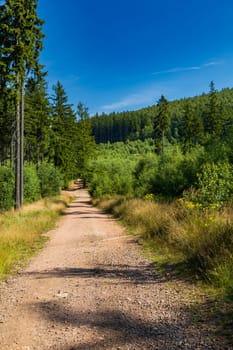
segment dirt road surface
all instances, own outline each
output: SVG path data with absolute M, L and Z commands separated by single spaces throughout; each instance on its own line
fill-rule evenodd
M 86 190 L 82 189 L 74 192 L 78 197 L 65 212 L 56 229 L 48 233 L 50 239 L 41 253 L 32 259 L 28 268 L 0 286 L 0 350 L 42 350 L 55 349 L 59 350 L 104 349 L 177 349 L 214 350 L 233 349 L 228 345 L 224 345 L 219 338 L 215 337 L 208 327 L 195 323 L 188 309 L 191 297 L 187 297 L 185 285 L 182 290 L 182 284 L 176 287 L 156 273 L 153 266 L 143 255 L 140 247 L 132 237 L 128 236 L 122 227 L 114 220 L 89 204 L 90 199 Z

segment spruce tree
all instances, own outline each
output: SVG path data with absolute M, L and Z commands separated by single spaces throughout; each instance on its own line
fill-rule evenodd
M 94 138 L 92 134 L 92 128 L 91 121 L 89 117 L 88 108 L 86 107 L 80 102 L 77 107 L 77 114 L 78 118 L 77 129 L 77 144 L 76 142 L 77 148 L 76 147 L 77 153 L 77 164 L 79 172 L 79 176 L 83 178 L 85 184 L 85 171 L 88 160 L 93 154 L 95 150 L 95 145 Z
M 203 137 L 203 123 L 199 113 L 197 109 L 190 101 L 187 101 L 185 105 L 184 115 L 183 116 L 181 122 L 181 132 L 182 140 L 185 152 L 190 150 L 192 146 L 197 144 L 200 143 Z
M 32 162 L 38 165 L 38 164 L 44 160 L 48 153 L 49 141 L 51 131 L 50 126 L 49 111 L 50 113 L 49 105 L 49 101 L 47 93 L 47 84 L 44 79 L 43 74 L 37 79 L 32 78 L 28 79 L 25 89 L 25 157 L 28 162 Z
M 205 130 L 211 137 L 218 138 L 222 136 L 223 130 L 223 120 L 221 111 L 221 107 L 217 91 L 215 88 L 215 85 L 213 81 L 211 81 L 207 108 L 207 112 L 204 116 L 204 120 Z
M 23 202 L 23 175 L 24 153 L 24 87 L 27 76 L 31 73 L 37 71 L 39 55 L 42 48 L 42 41 L 43 35 L 41 31 L 41 27 L 43 23 L 37 16 L 37 0 L 6 0 L 1 9 L 1 30 L 0 34 L 1 40 L 0 50 L 1 58 L 1 69 L 4 73 L 7 81 L 14 89 L 15 93 L 15 125 L 16 153 L 15 157 L 16 195 L 16 208 L 18 209 Z
M 51 114 L 51 135 L 50 154 L 50 158 L 56 167 L 59 167 L 63 174 L 66 183 L 73 178 L 76 174 L 76 167 L 77 163 L 76 158 L 76 139 L 77 135 L 76 131 L 76 119 L 75 114 L 72 108 L 72 105 L 68 104 L 68 98 L 62 84 L 58 81 L 54 87 L 53 85 L 54 95 L 52 99 Z
M 157 111 L 156 115 L 154 119 L 154 129 L 155 141 L 156 153 L 160 154 L 164 154 L 164 148 L 165 134 L 169 127 L 170 123 L 169 109 L 169 105 L 167 100 L 162 94 L 161 97 L 158 102 L 157 105 Z

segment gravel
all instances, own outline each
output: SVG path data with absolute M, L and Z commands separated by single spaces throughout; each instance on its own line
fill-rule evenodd
M 233 349 L 232 345 L 225 343 L 223 338 L 216 335 L 214 326 L 205 322 L 197 322 L 190 309 L 195 300 L 193 288 L 190 284 L 180 281 L 171 281 L 157 272 L 153 264 L 144 257 L 141 250 L 135 239 L 127 235 L 123 227 L 109 216 L 92 207 L 89 202 L 90 199 L 86 190 L 82 189 L 72 192 L 78 196 L 68 209 L 56 228 L 47 234 L 50 238 L 42 252 L 31 260 L 29 266 L 15 277 L 0 285 L 0 349 L 8 350 L 46 350 L 125 349 L 169 349 L 216 350 Z

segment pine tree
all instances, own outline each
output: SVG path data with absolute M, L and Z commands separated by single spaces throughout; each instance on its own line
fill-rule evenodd
M 53 88 L 55 94 L 52 99 L 52 104 L 51 108 L 52 112 L 51 117 L 51 131 L 50 158 L 53 162 L 56 167 L 59 167 L 63 174 L 66 183 L 70 180 L 76 176 L 77 167 L 76 144 L 77 132 L 76 123 L 76 119 L 75 114 L 72 108 L 72 105 L 68 104 L 68 98 L 62 84 L 58 81 L 56 85 Z
M 210 86 L 209 98 L 207 108 L 207 112 L 204 117 L 204 119 L 205 131 L 209 134 L 215 138 L 217 137 L 218 138 L 222 136 L 223 130 L 223 122 L 222 118 L 221 107 L 219 99 L 218 94 L 213 81 L 211 81 Z
M 77 107 L 77 114 L 79 118 L 77 125 L 77 164 L 79 171 L 79 176 L 83 178 L 83 179 L 85 183 L 85 173 L 86 165 L 88 160 L 93 154 L 95 150 L 95 145 L 94 138 L 92 135 L 92 126 L 91 121 L 89 117 L 88 108 L 86 107 L 80 102 Z
M 181 134 L 185 152 L 190 150 L 192 146 L 197 144 L 200 143 L 203 137 L 203 123 L 199 113 L 195 107 L 191 102 L 187 101 L 185 105 L 184 115 L 183 116 L 181 122 Z
M 49 100 L 47 94 L 47 85 L 42 74 L 38 79 L 30 78 L 27 82 L 25 90 L 25 156 L 28 162 L 32 162 L 36 164 L 44 160 L 48 153 L 49 141 L 50 133 L 49 104 Z
M 154 130 L 155 140 L 156 152 L 159 154 L 164 154 L 164 148 L 165 134 L 169 127 L 170 121 L 169 110 L 169 106 L 168 102 L 165 97 L 162 94 L 161 97 L 158 102 L 157 105 L 157 113 L 154 120 Z
M 0 50 L 1 62 L 1 70 L 5 76 L 5 80 L 15 89 L 15 117 L 16 161 L 15 165 L 16 183 L 16 208 L 18 209 L 23 202 L 23 175 L 24 153 L 24 87 L 25 81 L 30 72 L 37 72 L 39 54 L 42 48 L 42 41 L 43 35 L 41 31 L 41 27 L 43 23 L 37 16 L 37 0 L 6 0 L 1 9 L 1 30 L 0 34 L 1 40 Z

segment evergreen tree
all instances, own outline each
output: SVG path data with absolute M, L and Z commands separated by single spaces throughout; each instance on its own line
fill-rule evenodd
M 181 129 L 182 141 L 184 146 L 184 150 L 186 151 L 190 151 L 191 147 L 201 142 L 203 135 L 203 123 L 199 113 L 192 103 L 190 101 L 186 101 L 185 109 L 181 124 Z
M 16 183 L 16 208 L 19 208 L 23 201 L 23 174 L 24 152 L 24 86 L 26 78 L 30 72 L 37 71 L 39 54 L 42 48 L 42 41 L 43 35 L 41 31 L 41 27 L 43 23 L 37 16 L 37 0 L 6 0 L 1 9 L 1 30 L 0 34 L 1 38 L 0 52 L 1 60 L 1 72 L 3 72 L 6 81 L 14 87 L 15 93 L 15 125 L 16 133 L 15 137 L 16 141 L 16 161 L 15 165 Z
M 94 138 L 92 135 L 92 128 L 91 121 L 89 117 L 88 108 L 86 107 L 80 102 L 77 107 L 77 114 L 78 118 L 77 129 L 77 161 L 79 172 L 80 177 L 82 177 L 85 183 L 85 178 L 86 176 L 85 171 L 88 159 L 92 156 L 95 150 L 95 145 Z
M 155 140 L 156 152 L 159 154 L 164 154 L 164 146 L 165 134 L 167 131 L 169 127 L 170 122 L 168 101 L 166 99 L 162 94 L 161 97 L 158 102 L 157 105 L 157 113 L 154 120 L 154 130 Z
M 77 169 L 76 150 L 76 140 L 77 136 L 76 119 L 75 114 L 70 104 L 68 104 L 68 98 L 62 84 L 58 81 L 56 85 L 53 88 L 55 94 L 52 99 L 51 114 L 51 133 L 50 154 L 50 158 L 55 166 L 60 168 L 64 176 L 65 182 L 67 184 L 69 180 L 70 180 L 76 176 Z
M 221 107 L 219 99 L 218 94 L 213 81 L 211 81 L 210 86 L 209 98 L 207 108 L 207 112 L 204 117 L 204 119 L 205 131 L 209 134 L 216 138 L 217 137 L 218 138 L 222 136 L 223 130 L 223 123 L 221 111 Z
M 31 78 L 27 81 L 25 95 L 25 155 L 28 162 L 32 162 L 36 164 L 43 161 L 48 153 L 49 141 L 50 133 L 49 106 L 49 100 L 47 94 L 47 85 L 42 74 L 42 76 L 38 79 Z

